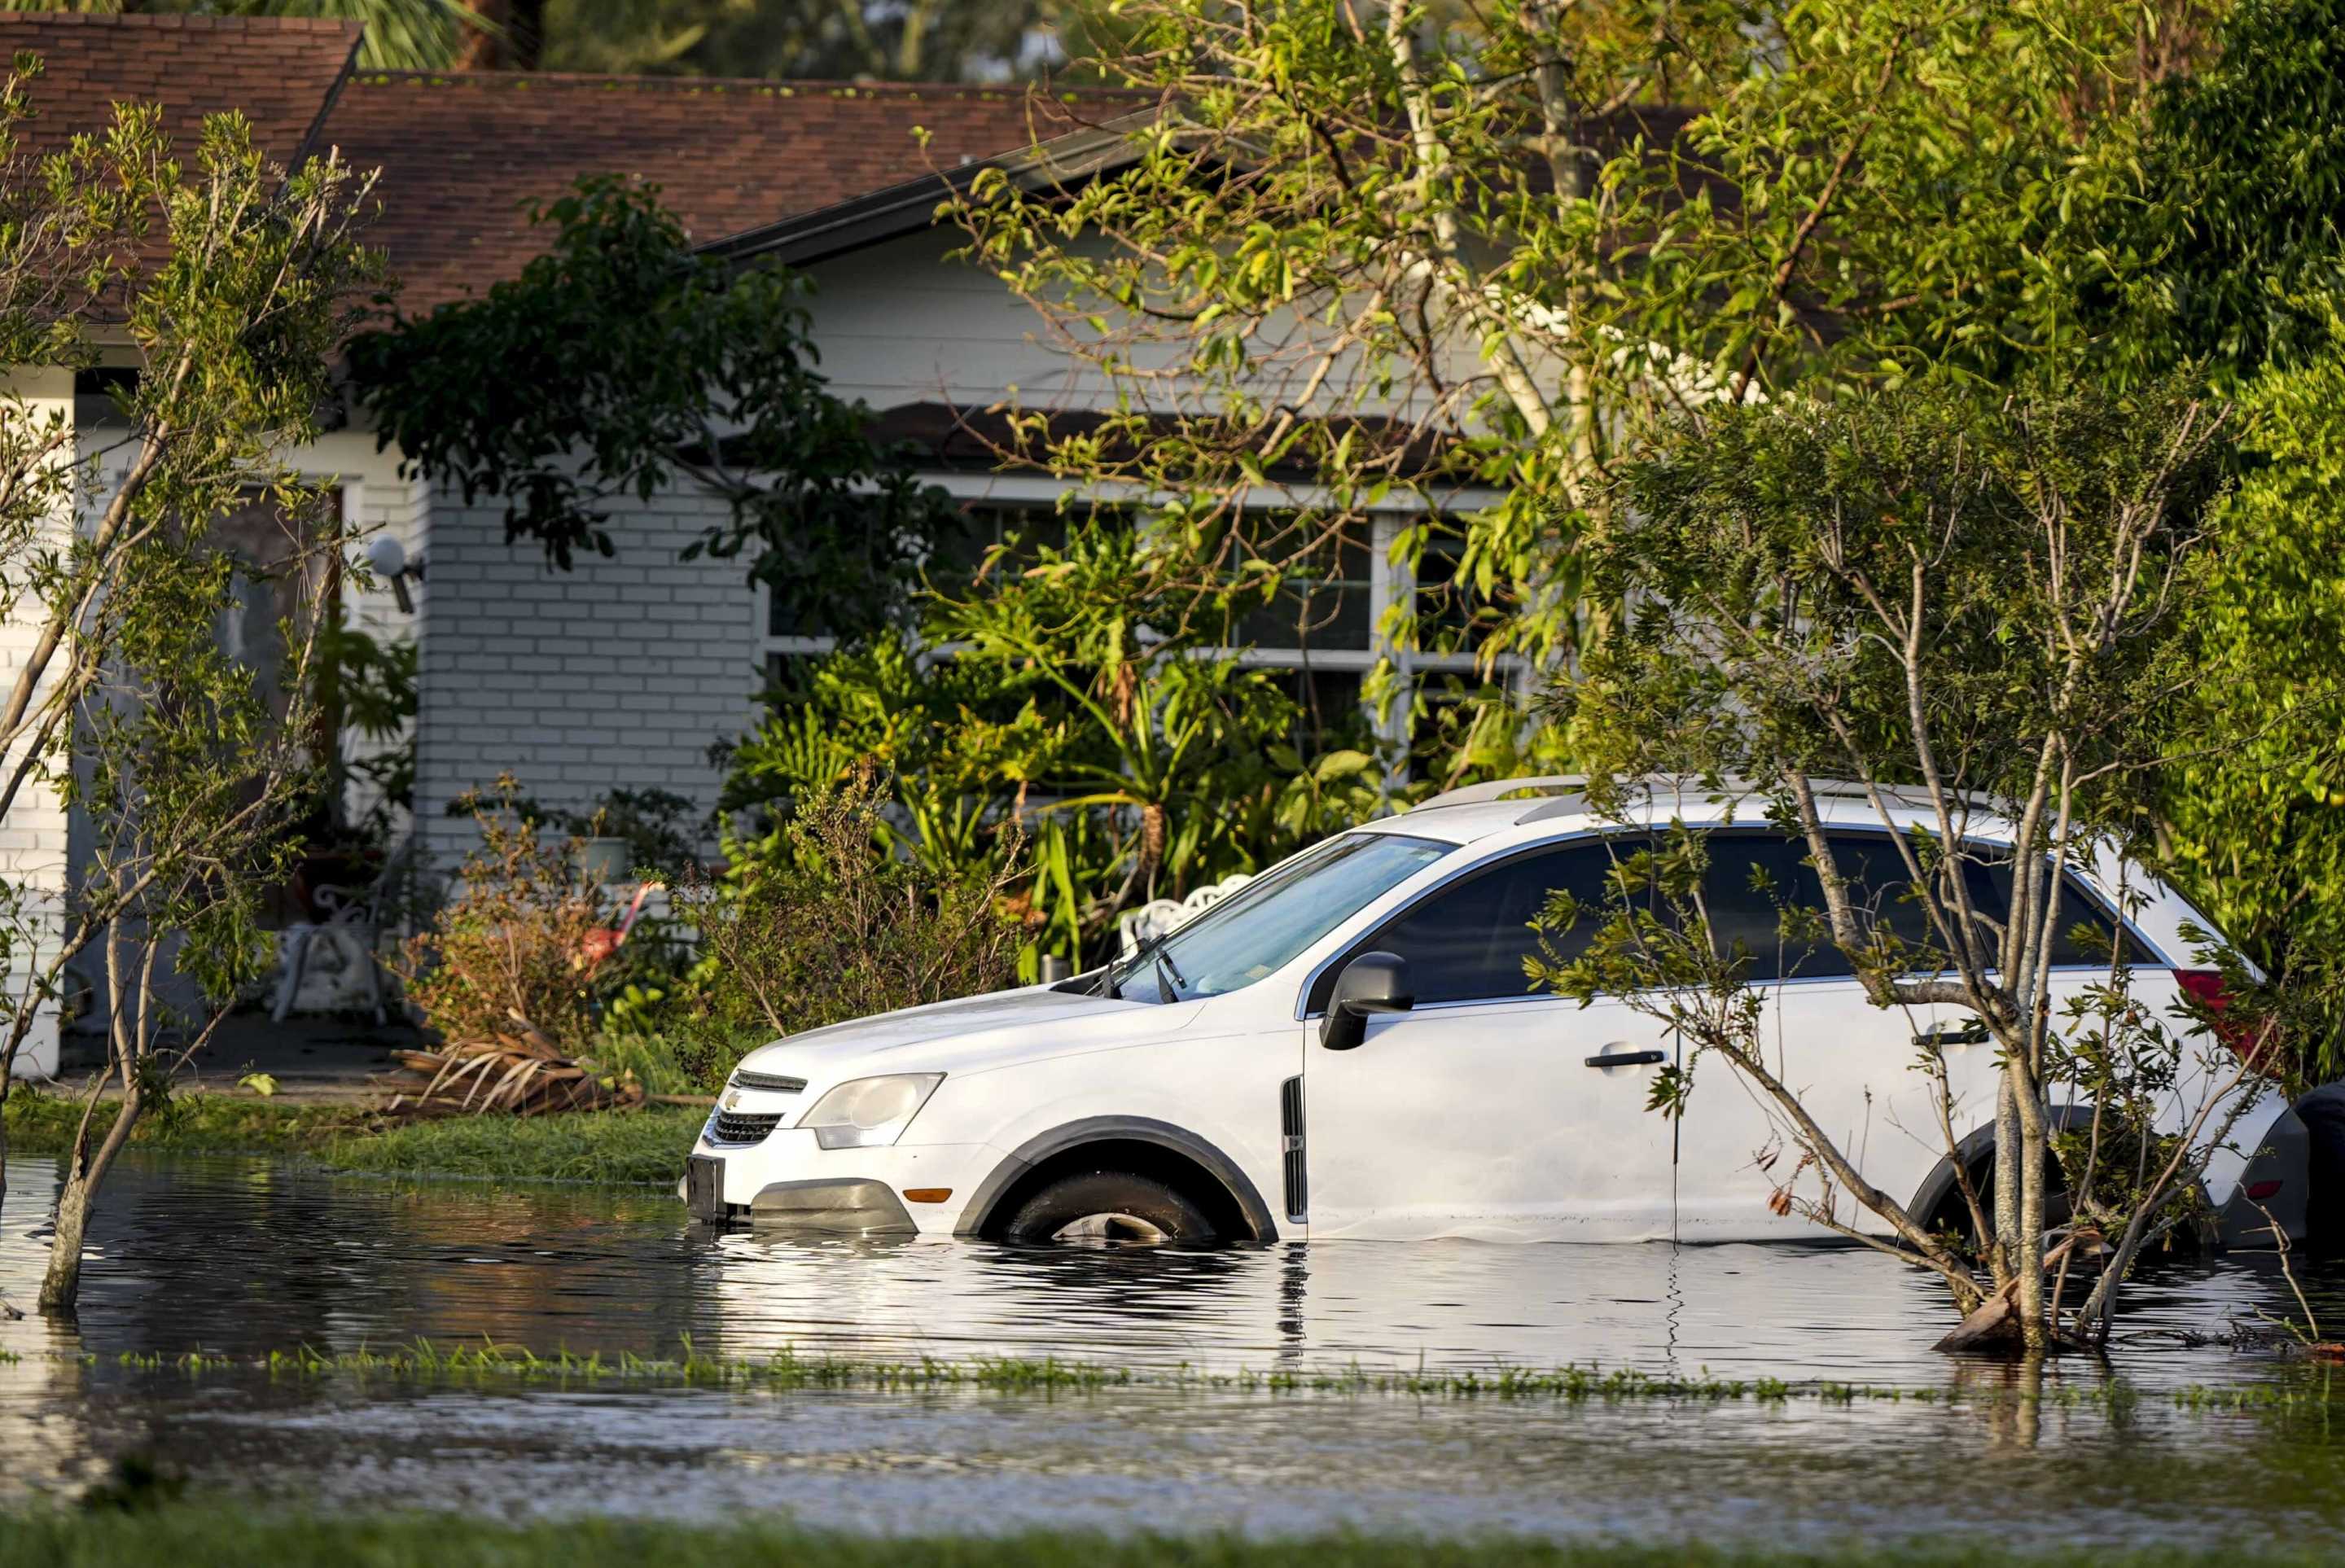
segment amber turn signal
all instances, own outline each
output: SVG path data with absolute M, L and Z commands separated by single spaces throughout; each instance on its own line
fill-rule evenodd
M 942 1203 L 951 1197 L 951 1189 L 906 1189 L 903 1195 L 909 1201 L 919 1203 Z

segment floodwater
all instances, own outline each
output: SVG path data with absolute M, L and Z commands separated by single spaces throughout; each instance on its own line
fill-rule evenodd
M 1944 1311 L 1930 1283 L 1855 1249 L 1328 1243 L 1223 1252 L 1018 1249 L 950 1240 L 852 1245 L 694 1230 L 665 1196 L 336 1178 L 263 1161 L 136 1159 L 115 1176 L 93 1238 L 78 1325 L 1 1324 L 0 1506 L 77 1491 L 136 1452 L 188 1477 L 191 1490 L 325 1507 L 457 1507 L 498 1514 L 602 1512 L 709 1520 L 784 1512 L 812 1527 L 899 1533 L 1059 1526 L 1271 1533 L 1352 1528 L 1812 1544 L 1980 1532 L 2044 1545 L 2145 1542 L 2219 1548 L 2345 1549 L 2344 1401 L 2232 1410 L 2178 1404 L 2173 1390 L 2318 1379 L 2278 1355 L 2188 1344 L 2160 1330 L 2213 1331 L 2298 1310 L 2269 1256 L 2164 1265 L 2131 1291 L 2127 1341 L 2105 1366 L 2070 1360 L 2022 1388 L 2010 1370 L 1931 1353 Z M 533 1349 L 674 1355 L 686 1335 L 699 1351 L 753 1358 L 781 1350 L 898 1360 L 1003 1355 L 1235 1370 L 1599 1365 L 1666 1375 L 1830 1380 L 1962 1396 L 1935 1401 L 1707 1401 L 1252 1392 L 1189 1386 L 1066 1392 L 808 1391 L 274 1377 L 251 1363 L 272 1351 L 490 1340 Z M 0 1295 L 30 1306 L 57 1178 L 52 1161 L 16 1159 L 0 1220 Z M 2314 1307 L 2345 1324 L 2345 1267 L 2308 1267 Z M 211 1372 L 126 1366 L 123 1354 L 227 1356 Z

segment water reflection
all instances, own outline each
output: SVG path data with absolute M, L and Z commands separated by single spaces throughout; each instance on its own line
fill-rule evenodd
M 868 1245 L 694 1230 L 668 1198 L 335 1179 L 259 1162 L 139 1160 L 121 1172 L 97 1223 L 77 1333 L 31 1319 L 1 1327 L 0 1448 L 0 1493 L 73 1490 L 127 1448 L 155 1446 L 205 1483 L 353 1503 L 555 1507 L 712 1516 L 787 1502 L 811 1522 L 878 1530 L 933 1528 L 941 1521 L 1271 1529 L 1405 1525 L 1806 1541 L 1976 1526 L 1990 1514 L 2046 1540 L 2226 1540 L 2345 1541 L 2345 1447 L 2298 1417 L 2178 1411 L 2161 1388 L 2282 1376 L 2277 1361 L 2154 1336 L 2294 1307 L 2269 1258 L 2230 1258 L 2154 1270 L 2131 1292 L 2122 1395 L 2091 1398 L 2111 1372 L 2074 1360 L 2026 1371 L 1933 1355 L 1944 1309 L 1930 1282 L 1848 1249 L 1325 1244 L 1224 1251 L 1015 1249 L 939 1240 Z M 777 1396 L 617 1388 L 470 1389 L 135 1371 L 122 1351 L 257 1353 L 302 1343 L 339 1351 L 421 1338 L 659 1354 L 683 1336 L 726 1354 L 1011 1355 L 1237 1368 L 1599 1363 L 1665 1374 L 1832 1380 L 1964 1394 L 1959 1403 L 1570 1405 L 1391 1398 L 1260 1398 L 1162 1390 L 1054 1399 L 946 1393 Z M 56 1190 L 46 1162 L 16 1160 L 0 1224 L 0 1291 L 28 1303 L 43 1258 L 35 1230 Z M 2345 1270 L 2310 1277 L 2315 1309 L 2345 1323 Z M 1931 1474 L 1964 1477 L 1960 1487 L 1914 1488 Z
M 1284 1364 L 1630 1366 L 1660 1374 L 1933 1383 L 1949 1365 L 1927 1348 L 1945 1311 L 1934 1284 L 1858 1249 L 1823 1246 L 1498 1246 L 1468 1242 L 1300 1244 L 1233 1250 L 1019 1249 L 944 1239 L 855 1243 L 689 1227 L 666 1196 L 357 1179 L 259 1161 L 148 1159 L 123 1168 L 94 1228 L 80 1330 L 94 1352 L 208 1351 L 246 1354 L 305 1344 L 335 1351 L 424 1337 L 590 1351 L 662 1351 L 685 1334 L 724 1354 L 759 1355 L 785 1348 L 887 1356 L 1042 1355 L 1265 1368 Z M 2147 1387 L 2236 1375 L 2235 1357 L 2156 1338 L 2298 1309 L 2269 1256 L 2249 1254 L 2151 1270 L 2128 1293 L 2127 1373 Z M 0 1293 L 29 1302 L 45 1254 L 36 1229 L 56 1189 L 48 1162 L 16 1160 L 0 1227 Z M 2333 1267 L 2308 1278 L 2316 1310 L 2345 1322 L 2345 1270 Z

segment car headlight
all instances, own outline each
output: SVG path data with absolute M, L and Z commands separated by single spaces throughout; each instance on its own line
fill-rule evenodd
M 826 1149 L 892 1146 L 946 1075 L 939 1073 L 878 1076 L 842 1083 L 826 1093 L 805 1115 L 798 1126 L 814 1130 L 819 1148 Z

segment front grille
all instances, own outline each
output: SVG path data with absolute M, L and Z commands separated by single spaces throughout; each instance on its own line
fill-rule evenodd
M 804 1092 L 807 1080 L 798 1077 L 737 1068 L 730 1079 L 734 1087 L 764 1091 L 791 1094 Z
M 1283 1081 L 1281 1098 L 1282 1149 L 1286 1217 L 1292 1223 L 1304 1223 L 1307 1215 L 1307 1170 L 1305 1163 L 1303 1080 L 1299 1076 Z
M 735 1146 L 755 1145 L 764 1140 L 780 1123 L 782 1117 L 778 1114 L 746 1114 L 720 1110 L 712 1119 L 707 1131 L 708 1141 L 714 1144 Z

